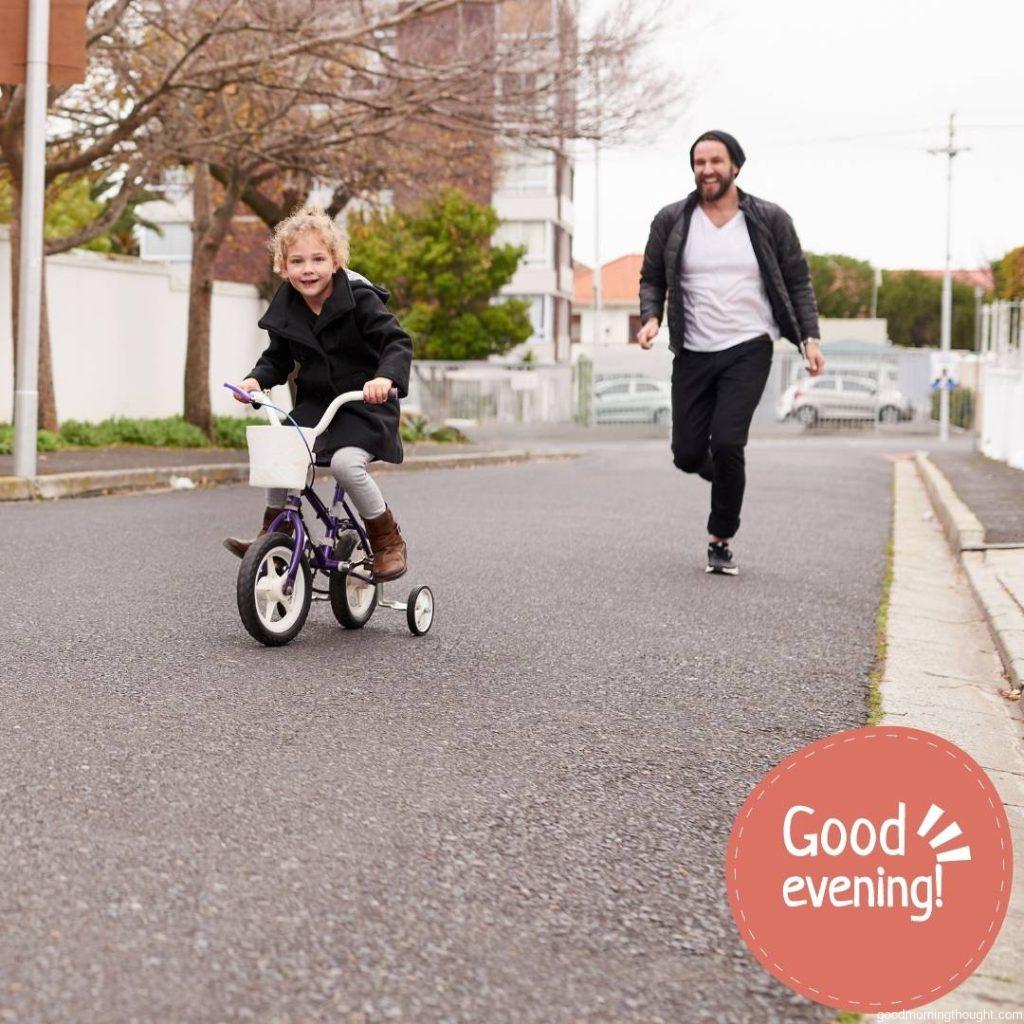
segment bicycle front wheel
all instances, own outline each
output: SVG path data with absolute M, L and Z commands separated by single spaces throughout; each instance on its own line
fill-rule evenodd
M 312 600 L 311 574 L 306 556 L 302 555 L 291 593 L 285 593 L 288 570 L 294 548 L 294 538 L 282 533 L 272 533 L 260 538 L 251 545 L 241 563 L 237 581 L 237 604 L 243 624 L 252 637 L 267 646 L 279 646 L 291 642 L 303 628 Z

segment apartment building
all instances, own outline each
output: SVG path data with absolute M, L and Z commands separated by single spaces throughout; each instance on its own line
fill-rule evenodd
M 574 220 L 573 197 L 573 163 L 565 142 L 552 148 L 513 146 L 494 139 L 491 145 L 477 137 L 471 151 L 441 167 L 429 182 L 399 186 L 394 197 L 399 205 L 411 205 L 439 188 L 451 185 L 460 187 L 477 201 L 491 204 L 503 221 L 494 238 L 495 243 L 520 245 L 527 250 L 512 281 L 502 291 L 503 295 L 528 301 L 534 330 L 532 337 L 514 353 L 543 363 L 566 362 L 570 360 L 570 329 L 573 282 L 571 248 Z M 575 31 L 571 4 L 558 0 L 467 0 L 397 33 L 398 54 L 424 60 L 442 44 L 445 57 L 466 48 L 494 47 L 501 58 L 491 94 L 493 103 L 500 104 L 507 95 L 528 93 L 536 83 L 540 103 L 571 108 L 573 97 L 543 87 L 545 55 L 570 44 Z
M 542 362 L 567 362 L 570 354 L 570 325 L 573 284 L 571 253 L 573 222 L 573 171 L 571 159 L 565 152 L 533 151 L 505 151 L 499 154 L 491 201 L 503 222 L 495 237 L 496 243 L 521 245 L 527 250 L 514 277 L 502 294 L 528 300 L 535 333 L 527 344 Z

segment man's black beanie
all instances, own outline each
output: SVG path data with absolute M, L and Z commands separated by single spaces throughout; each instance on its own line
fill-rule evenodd
M 698 137 L 691 147 L 689 157 L 692 170 L 694 166 L 694 151 L 697 144 L 703 141 L 710 140 L 719 141 L 725 145 L 732 161 L 738 168 L 742 168 L 746 158 L 743 149 L 735 138 L 727 132 L 715 130 L 705 132 Z

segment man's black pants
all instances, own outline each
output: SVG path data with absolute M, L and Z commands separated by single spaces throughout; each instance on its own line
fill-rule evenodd
M 672 448 L 674 464 L 684 472 L 697 473 L 711 482 L 711 511 L 707 526 L 709 534 L 723 538 L 733 537 L 738 530 L 745 485 L 745 447 L 753 414 L 763 392 L 771 366 L 773 343 L 766 334 L 718 352 L 698 352 L 684 349 L 675 355 L 672 377 L 673 431 Z

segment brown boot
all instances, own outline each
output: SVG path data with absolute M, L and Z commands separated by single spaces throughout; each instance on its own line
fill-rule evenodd
M 254 538 L 246 540 L 231 537 L 224 540 L 223 545 L 227 550 L 239 558 L 243 558 L 250 546 L 260 537 L 265 535 L 275 518 L 283 512 L 283 508 L 267 507 L 264 513 L 262 528 Z M 286 524 L 281 531 L 290 535 L 291 531 L 290 525 Z
M 386 509 L 384 513 L 377 517 L 365 520 L 364 523 L 373 553 L 373 577 L 380 582 L 396 579 L 405 574 L 407 567 L 407 548 L 390 509 Z

